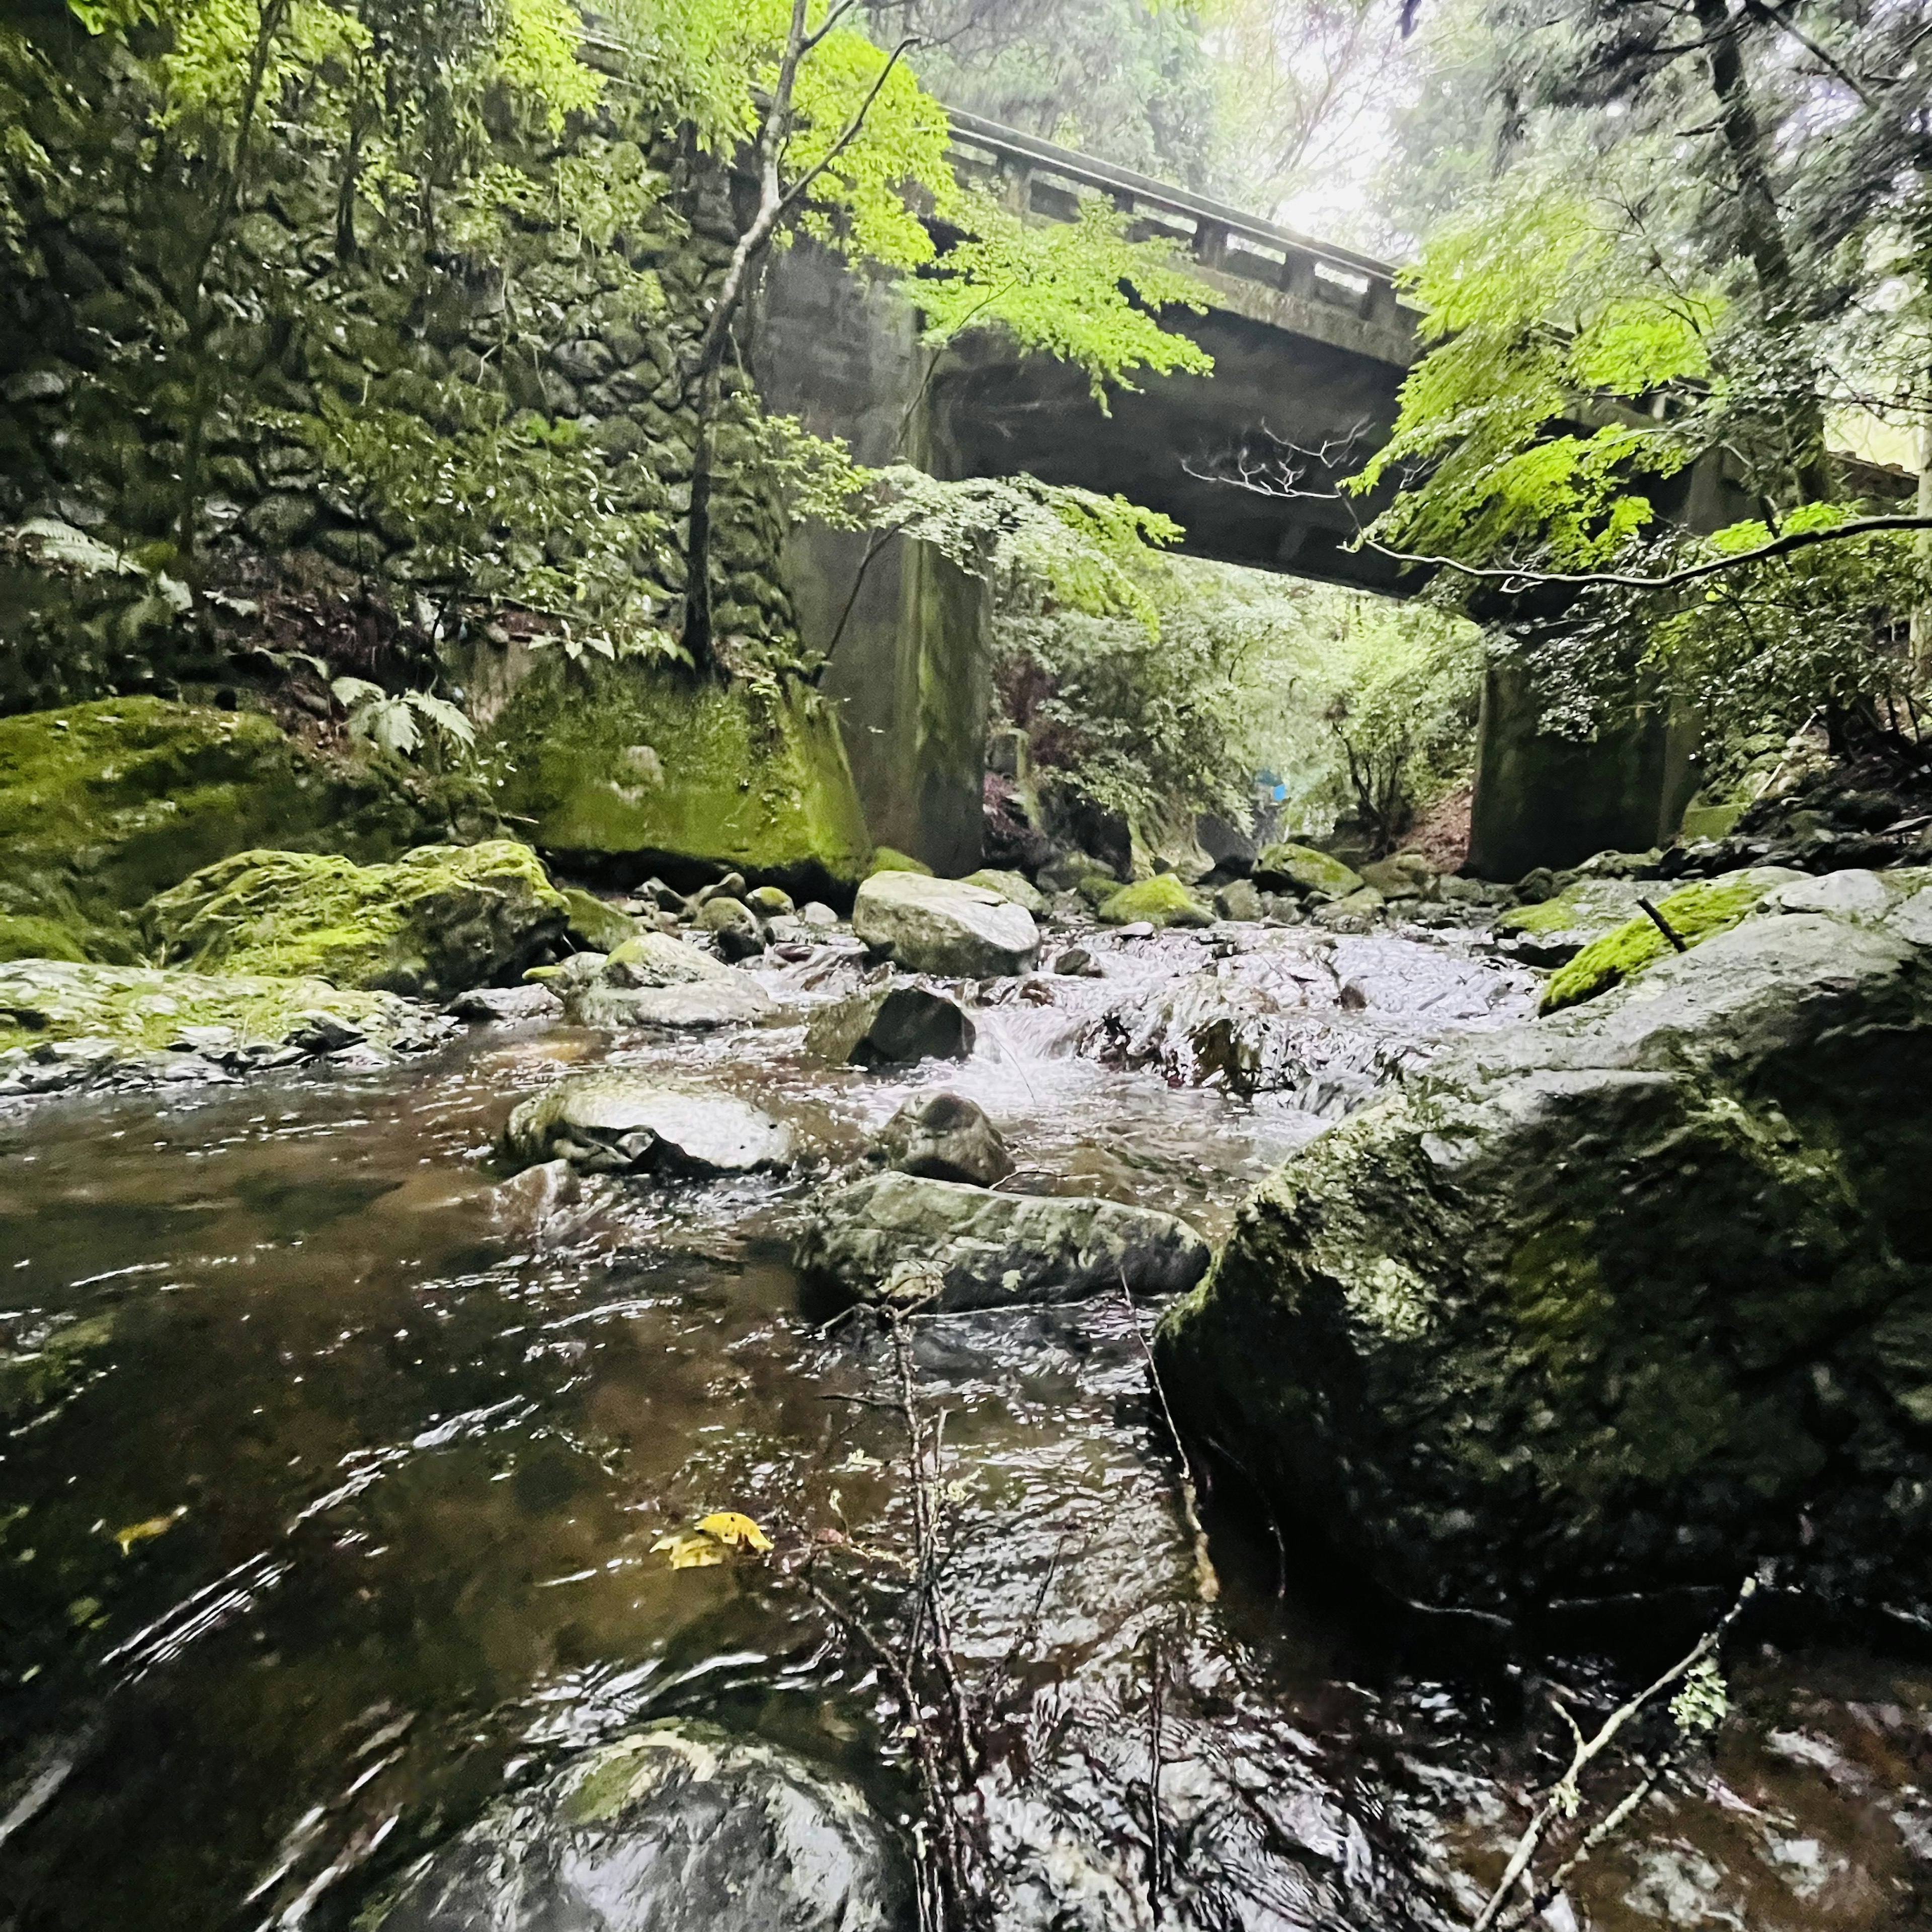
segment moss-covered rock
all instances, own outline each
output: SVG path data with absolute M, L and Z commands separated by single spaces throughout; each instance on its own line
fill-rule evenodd
M 1019 905 L 1036 919 L 1044 916 L 1048 909 L 1048 898 L 1020 873 L 995 868 L 984 868 L 968 875 L 965 882 L 995 892 L 1012 903 Z
M 1292 842 L 1283 842 L 1267 847 L 1257 859 L 1252 875 L 1256 884 L 1266 889 L 1279 890 L 1286 885 L 1317 896 L 1339 898 L 1359 890 L 1364 883 L 1360 876 L 1333 855 Z
M 272 844 L 302 850 L 339 850 L 366 860 L 387 858 L 416 844 L 482 828 L 471 790 L 435 783 L 386 764 L 331 765 L 260 715 L 128 698 L 0 718 L 0 916 L 46 922 L 40 936 L 15 926 L 14 941 L 41 944 L 46 956 L 129 962 L 137 953 L 136 935 L 126 915 L 200 867 L 242 848 Z
M 574 944 L 584 950 L 611 954 L 634 938 L 639 930 L 636 922 L 616 907 L 579 887 L 561 888 L 568 910 L 567 936 Z
M 1202 927 L 1213 923 L 1213 915 L 1172 874 L 1164 874 L 1118 889 L 1098 907 L 1098 916 L 1105 923 L 1121 925 L 1146 922 L 1162 928 L 1170 926 Z
M 379 1051 L 408 1050 L 433 1042 L 448 1030 L 424 1008 L 394 994 L 337 988 L 318 980 L 241 974 L 208 975 L 170 969 L 34 959 L 0 964 L 0 1053 L 28 1054 L 68 1042 L 104 1042 L 112 1050 L 105 1058 L 128 1058 L 161 1052 L 199 1028 L 230 1032 L 236 1047 L 272 1047 L 314 1036 L 314 1048 L 364 1040 Z M 317 1016 L 326 1016 L 335 1025 L 318 1024 Z
M 892 847 L 883 845 L 874 848 L 867 870 L 868 875 L 885 872 L 902 872 L 933 877 L 933 868 L 922 862 Z
M 1932 1223 L 1922 1178 L 1932 1159 L 1932 904 L 1922 893 L 1874 920 L 1797 914 L 1754 916 L 1578 1008 L 1468 1040 L 1394 1094 L 1317 1138 L 1248 1200 L 1211 1279 L 1163 1320 L 1158 1346 L 1170 1397 L 1288 1508 L 1305 1515 L 1390 1589 L 1425 1601 L 1510 1606 L 1682 1584 L 1730 1589 L 1759 1556 L 1787 1554 L 1819 1585 L 1868 1599 L 1932 1601 Z
M 727 868 L 802 895 L 834 893 L 845 900 L 868 868 L 872 851 L 833 714 L 809 688 L 788 682 L 716 682 L 637 663 L 570 664 L 553 652 L 538 655 L 496 718 L 488 752 L 501 770 L 500 804 L 529 822 L 532 841 L 544 850 L 600 862 L 616 856 L 689 888 Z
M 1654 920 L 1641 911 L 1586 945 L 1552 976 L 1544 988 L 1540 1010 L 1551 1013 L 1588 1000 L 1635 976 L 1676 950 Z M 1695 883 L 1654 902 L 1658 912 L 1687 949 L 1735 926 L 1755 910 L 1772 890 L 1800 876 L 1784 868 L 1762 868 Z M 1569 895 L 1523 910 L 1532 916 L 1564 903 Z
M 570 909 L 529 848 L 503 840 L 471 846 L 422 848 L 393 864 L 363 868 L 340 856 L 252 850 L 218 862 L 151 901 L 142 914 L 143 928 L 164 962 L 220 970 L 319 978 L 338 985 L 446 998 L 469 987 L 508 982 L 550 951 L 563 938 Z
M 1510 908 L 1497 917 L 1495 929 L 1499 935 L 1516 942 L 1517 956 L 1534 965 L 1553 967 L 1566 964 L 1586 946 L 1641 915 L 1637 902 L 1640 898 L 1655 896 L 1664 889 L 1654 883 L 1619 878 L 1580 879 L 1550 898 Z

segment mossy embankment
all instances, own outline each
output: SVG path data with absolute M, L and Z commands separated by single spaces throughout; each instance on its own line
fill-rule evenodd
M 391 760 L 329 760 L 260 714 L 128 697 L 0 718 L 0 958 L 42 957 L 129 963 L 142 950 L 131 916 L 149 898 L 205 866 L 244 848 L 267 847 L 384 861 L 424 842 L 467 842 L 492 824 L 474 781 L 430 778 Z

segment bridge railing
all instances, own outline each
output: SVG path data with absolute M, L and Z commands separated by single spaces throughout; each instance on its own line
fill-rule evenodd
M 1216 201 L 957 110 L 949 110 L 953 131 L 954 165 L 962 177 L 988 184 L 1017 212 L 1072 221 L 1082 193 L 1101 192 L 1135 218 L 1130 231 L 1134 238 L 1168 240 L 1204 270 L 1258 284 L 1292 297 L 1324 303 L 1382 328 L 1405 328 L 1414 314 L 1399 298 L 1392 267 L 1371 256 L 1316 240 Z

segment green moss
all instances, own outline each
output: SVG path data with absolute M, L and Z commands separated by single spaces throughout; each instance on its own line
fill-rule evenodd
M 224 1027 L 234 1031 L 238 1044 L 281 1042 L 310 1014 L 325 1012 L 360 1029 L 379 1047 L 419 1028 L 422 1010 L 393 994 L 337 988 L 318 980 L 244 975 L 204 975 L 156 968 L 35 960 L 0 964 L 0 1051 L 76 1039 L 105 1039 L 128 1054 L 164 1050 L 188 1027 Z
M 454 793 L 397 770 L 331 766 L 258 715 L 129 698 L 0 718 L 0 914 L 50 921 L 68 933 L 68 950 L 124 964 L 136 957 L 136 938 L 125 915 L 194 871 L 240 848 L 268 844 L 378 859 L 448 833 L 461 810 Z
M 1076 882 L 1072 890 L 1093 909 L 1096 911 L 1121 890 L 1120 881 L 1109 872 L 1097 871 L 1083 874 Z
M 56 920 L 31 916 L 0 914 L 0 962 L 35 958 L 74 961 L 86 957 L 82 938 L 66 925 Z
M 348 986 L 438 995 L 514 976 L 562 938 L 570 909 L 530 849 L 505 840 L 466 848 L 424 847 L 392 865 L 364 867 L 339 856 L 262 850 L 240 853 L 206 868 L 149 902 L 142 922 L 164 961 L 200 969 L 317 978 Z
M 885 872 L 904 872 L 932 877 L 932 868 L 921 861 L 892 848 L 884 845 L 874 848 L 867 876 Z
M 1548 1014 L 1589 999 L 1640 974 L 1657 959 L 1675 950 L 1648 916 L 1642 914 L 1592 942 L 1552 976 L 1544 988 L 1539 1010 Z M 1748 878 L 1742 880 L 1702 882 L 1681 890 L 1658 902 L 1658 911 L 1688 947 L 1736 925 L 1757 907 L 1768 887 Z
M 1258 858 L 1254 871 L 1258 880 L 1271 878 L 1283 879 L 1304 890 L 1339 898 L 1360 889 L 1364 882 L 1359 875 L 1340 860 L 1318 850 L 1292 842 L 1281 842 L 1265 848 Z
M 790 682 L 737 681 L 728 685 L 639 663 L 568 664 L 559 653 L 540 654 L 506 700 L 485 750 L 501 773 L 500 803 L 528 822 L 534 843 L 557 853 L 634 855 L 646 863 L 700 860 L 796 889 L 850 888 L 870 869 L 872 847 L 832 712 L 811 689 Z
M 580 949 L 609 953 L 635 938 L 638 929 L 635 922 L 613 906 L 588 892 L 574 887 L 564 887 L 561 892 L 568 910 L 568 937 Z
M 1119 925 L 1150 921 L 1159 928 L 1172 926 L 1204 926 L 1212 924 L 1212 916 L 1174 874 L 1164 874 L 1118 889 L 1099 908 L 1099 917 L 1106 923 Z

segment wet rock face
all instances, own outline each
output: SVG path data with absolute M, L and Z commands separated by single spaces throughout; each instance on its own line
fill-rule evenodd
M 1556 897 L 1506 910 L 1495 922 L 1498 934 L 1513 941 L 1516 956 L 1535 967 L 1563 965 L 1588 944 L 1641 914 L 1638 901 L 1646 896 L 1654 899 L 1668 888 L 1634 879 L 1604 878 L 1578 880 Z
M 364 868 L 340 856 L 265 850 L 242 852 L 206 868 L 150 901 L 142 914 L 142 927 L 166 962 L 200 970 L 304 974 L 349 986 L 441 998 L 515 976 L 562 941 L 571 909 L 528 847 L 494 840 L 473 847 L 422 847 L 394 864 Z
M 532 1796 L 500 1806 L 412 1872 L 372 1924 L 383 1932 L 892 1932 L 910 1919 L 909 1890 L 902 1846 L 859 1793 L 785 1753 L 699 1724 L 669 1720 L 602 1748 Z
M 500 1150 L 505 1160 L 524 1166 L 562 1159 L 587 1172 L 634 1172 L 709 1178 L 781 1169 L 790 1165 L 793 1144 L 790 1130 L 762 1111 L 727 1094 L 668 1083 L 638 1071 L 606 1069 L 572 1076 L 518 1106 L 503 1130 Z
M 978 1105 L 960 1096 L 944 1093 L 915 1096 L 899 1108 L 881 1132 L 874 1149 L 895 1171 L 923 1178 L 989 1187 L 1015 1172 L 1015 1163 L 996 1126 Z
M 976 1187 L 891 1172 L 835 1191 L 821 1198 L 796 1248 L 794 1264 L 809 1286 L 842 1301 L 927 1301 L 940 1312 L 1076 1300 L 1120 1290 L 1123 1279 L 1136 1293 L 1172 1293 L 1198 1282 L 1209 1264 L 1208 1246 L 1193 1228 L 1174 1216 L 1096 1199 L 998 1194 Z
M 961 977 L 1002 977 L 1030 970 L 1039 956 L 1040 934 L 1030 914 L 1001 895 L 965 881 L 941 880 L 904 871 L 875 873 L 859 888 L 852 918 L 858 938 L 908 970 Z
M 861 992 L 824 1007 L 814 1014 L 807 1029 L 808 1050 L 832 1064 L 870 1067 L 911 1065 L 926 1058 L 964 1059 L 972 1052 L 976 1036 L 974 1024 L 957 1003 L 920 987 L 898 986 Z
M 1789 1554 L 1818 1587 L 1856 1598 L 1932 1600 L 1932 1224 L 1922 1180 L 1932 1155 L 1932 968 L 1912 898 L 1878 916 L 1760 914 L 1570 1011 L 1465 1041 L 1406 1087 L 1314 1141 L 1249 1199 L 1214 1275 L 1164 1319 L 1158 1346 L 1175 1402 L 1385 1586 L 1421 1600 L 1502 1606 L 1691 1583 L 1730 1588 L 1757 1555 Z

